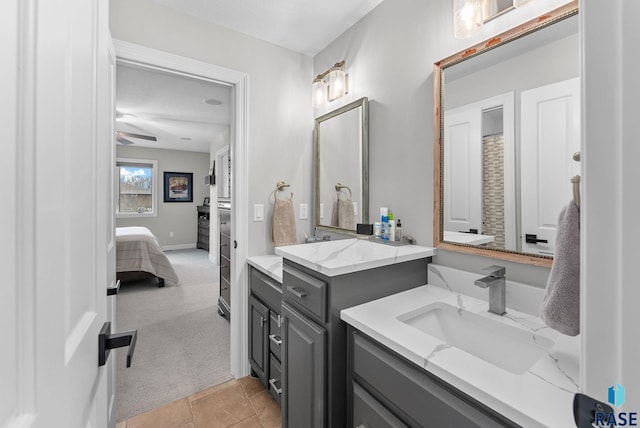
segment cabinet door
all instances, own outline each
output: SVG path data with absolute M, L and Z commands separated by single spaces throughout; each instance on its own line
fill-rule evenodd
M 251 367 L 266 387 L 267 384 L 268 348 L 269 350 L 268 337 L 269 312 L 267 307 L 254 297 L 250 295 L 249 300 L 249 329 L 249 357 Z
M 283 396 L 282 407 L 284 427 L 293 427 L 323 428 L 325 424 L 326 376 L 326 330 L 283 302 L 282 306 L 283 326 L 283 374 Z

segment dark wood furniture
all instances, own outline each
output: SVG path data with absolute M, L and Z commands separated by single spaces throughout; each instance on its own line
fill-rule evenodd
M 197 248 L 209 251 L 210 221 L 210 206 L 197 206 L 198 219 Z

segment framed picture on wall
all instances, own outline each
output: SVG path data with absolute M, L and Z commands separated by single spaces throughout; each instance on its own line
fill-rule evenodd
M 164 202 L 193 202 L 193 173 L 171 172 L 164 172 Z

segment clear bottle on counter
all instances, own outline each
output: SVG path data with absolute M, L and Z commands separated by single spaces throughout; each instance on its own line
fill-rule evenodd
M 374 238 L 381 238 L 382 234 L 381 228 L 382 226 L 381 222 L 374 222 L 374 226 L 373 231 Z
M 396 223 L 395 232 L 395 240 L 398 241 L 402 241 L 402 228 L 401 221 L 399 218 Z

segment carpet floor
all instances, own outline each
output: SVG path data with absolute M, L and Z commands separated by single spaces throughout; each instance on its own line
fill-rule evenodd
M 138 329 L 138 337 L 131 368 L 126 368 L 126 348 L 117 352 L 116 373 L 116 398 L 115 409 L 118 420 L 123 420 L 231 379 L 230 366 L 230 332 L 229 323 L 217 313 L 217 300 L 219 293 L 218 268 L 210 262 L 206 250 L 168 250 L 166 254 L 180 278 L 180 285 L 158 288 L 156 279 L 133 281 L 122 284 L 117 299 L 116 325 L 118 331 Z

